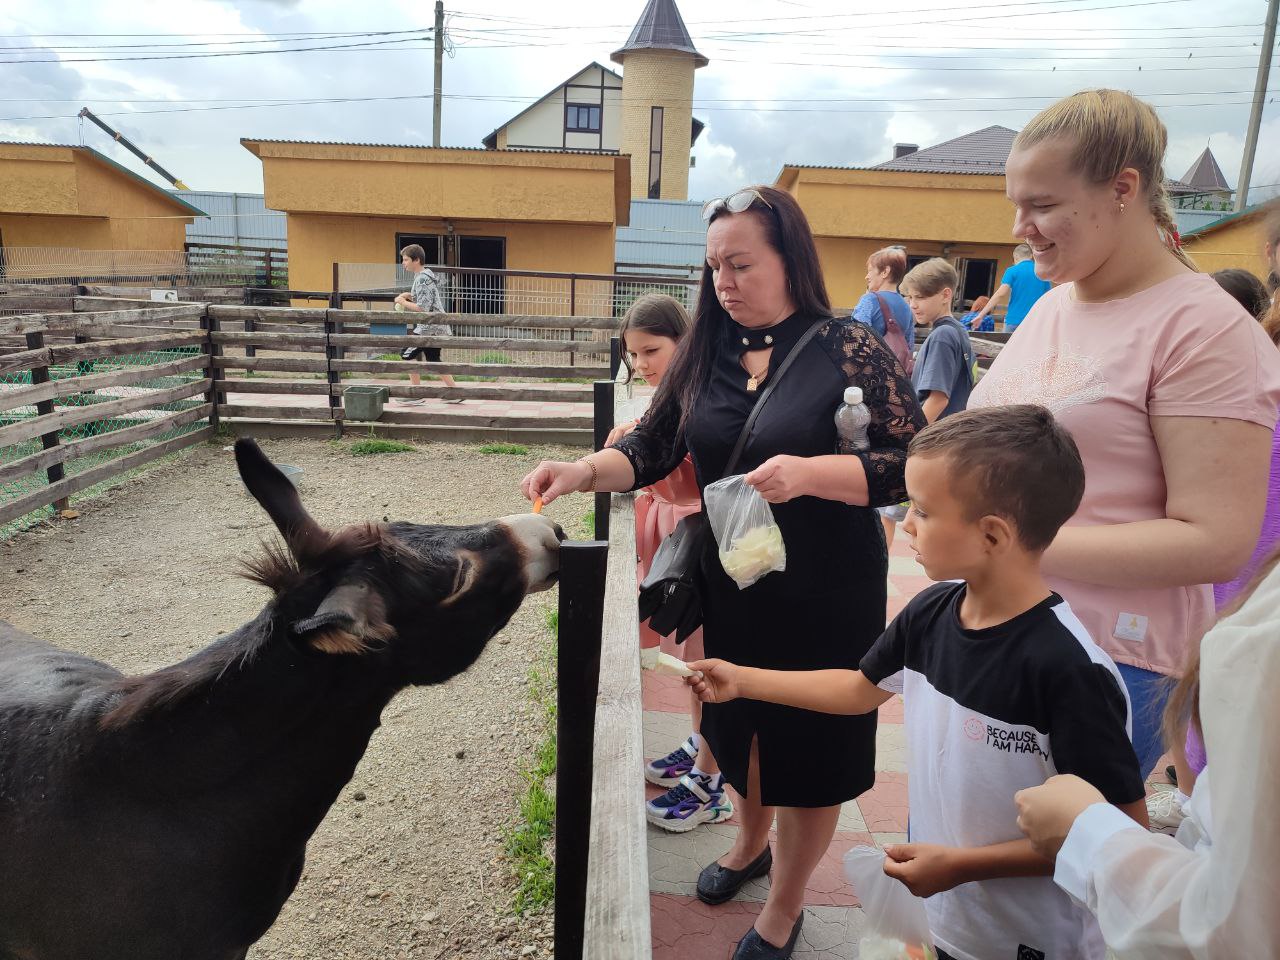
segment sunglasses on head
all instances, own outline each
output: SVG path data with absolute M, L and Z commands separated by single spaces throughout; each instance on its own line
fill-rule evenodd
M 751 207 L 754 202 L 758 200 L 771 210 L 772 206 L 768 201 L 758 190 L 747 188 L 734 193 L 726 198 L 711 200 L 704 204 L 701 215 L 704 221 L 709 221 L 720 212 L 726 209 L 733 214 L 742 213 Z

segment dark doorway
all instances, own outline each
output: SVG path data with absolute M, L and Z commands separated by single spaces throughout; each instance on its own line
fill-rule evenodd
M 997 265 L 997 261 L 992 259 L 964 259 L 961 264 L 961 289 L 959 293 L 960 306 L 972 303 L 978 297 L 991 295 L 994 290 Z
M 502 314 L 505 310 L 505 277 L 500 273 L 465 273 L 458 274 L 452 292 L 452 313 Z M 488 237 L 456 236 L 457 266 L 488 271 L 500 271 L 505 269 L 505 237 Z

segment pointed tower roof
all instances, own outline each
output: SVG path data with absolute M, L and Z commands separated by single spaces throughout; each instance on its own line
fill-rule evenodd
M 626 44 L 612 54 L 611 59 L 622 64 L 626 53 L 638 50 L 672 50 L 691 54 L 695 59 L 695 68 L 708 65 L 708 59 L 696 50 L 674 0 L 649 0 Z
M 1210 148 L 1207 146 L 1200 156 L 1180 180 L 1193 187 L 1199 192 L 1232 192 Z

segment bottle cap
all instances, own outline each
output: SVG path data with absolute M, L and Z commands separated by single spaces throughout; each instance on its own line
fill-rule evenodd
M 861 388 L 856 386 L 846 388 L 844 392 L 843 399 L 845 404 L 852 405 L 862 404 L 863 400 L 863 393 Z

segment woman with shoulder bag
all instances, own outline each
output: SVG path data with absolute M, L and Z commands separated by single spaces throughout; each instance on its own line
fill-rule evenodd
M 741 591 L 722 569 L 713 536 L 704 537 L 699 566 L 706 654 L 775 669 L 854 668 L 885 625 L 887 556 L 874 506 L 903 500 L 906 446 L 925 421 L 903 368 L 868 327 L 833 318 L 812 235 L 798 203 L 787 193 L 761 185 L 706 204 L 707 254 L 692 331 L 681 344 L 646 416 L 627 437 L 574 463 L 543 462 L 521 482 L 524 495 L 548 502 L 570 491 L 632 490 L 665 477 L 690 453 L 701 489 L 722 478 L 736 441 L 744 437 L 735 471 L 769 503 L 787 548 L 787 566 Z M 697 895 L 708 904 L 726 903 L 750 879 L 773 871 L 768 901 L 734 953 L 736 960 L 790 957 L 801 930 L 805 884 L 830 844 L 842 804 L 873 785 L 876 715 L 839 718 L 750 700 L 705 706 L 702 730 L 735 794 L 742 825 L 730 852 L 701 871 Z M 871 413 L 868 449 L 837 456 L 834 416 L 847 386 L 860 386 Z M 768 840 L 776 814 L 778 834 L 776 864 Z M 748 431 L 742 431 L 764 393 L 768 395 Z

